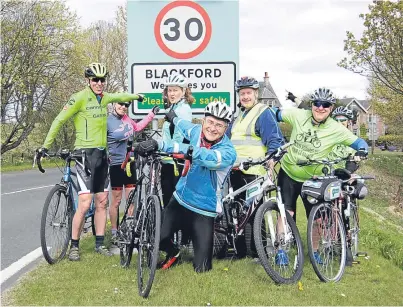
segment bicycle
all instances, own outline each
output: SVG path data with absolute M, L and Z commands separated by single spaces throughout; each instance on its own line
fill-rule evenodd
M 120 250 L 120 255 L 121 265 L 126 268 L 129 267 L 131 260 L 134 248 L 138 249 L 137 266 L 138 288 L 140 296 L 147 298 L 151 290 L 154 278 L 158 260 L 161 222 L 161 203 L 158 193 L 158 188 L 161 164 L 160 162 L 163 157 L 171 157 L 179 159 L 187 159 L 182 176 L 186 175 L 189 169 L 191 156 L 193 148 L 191 147 L 187 154 L 170 154 L 162 152 L 155 152 L 146 157 L 139 160 L 139 175 L 135 189 L 130 192 L 124 212 L 124 214 L 117 233 L 117 244 Z M 127 162 L 130 157 L 131 145 L 129 142 L 126 158 L 121 167 L 125 168 Z M 129 208 L 134 205 L 134 210 L 133 215 L 129 215 Z M 149 165 L 149 171 L 145 170 L 145 165 Z
M 362 176 L 356 175 L 352 176 L 350 172 L 344 169 L 339 169 L 333 170 L 335 165 L 350 158 L 340 158 L 330 161 L 326 159 L 320 160 L 297 161 L 297 165 L 301 166 L 312 165 L 324 165 L 322 172 L 324 176 L 315 176 L 311 179 L 304 182 L 302 188 L 301 195 L 306 198 L 308 202 L 315 205 L 311 211 L 308 220 L 308 227 L 307 231 L 308 243 L 308 253 L 315 272 L 321 281 L 326 282 L 337 282 L 342 278 L 345 269 L 347 248 L 358 249 L 358 233 L 359 229 L 358 212 L 358 207 L 347 198 L 351 194 L 356 192 L 350 186 L 348 182 L 355 177 L 362 180 L 374 178 L 370 176 Z M 354 214 L 352 220 L 346 218 L 351 212 Z M 347 204 L 349 211 L 344 213 Z M 352 222 L 353 227 L 349 226 Z
M 359 243 L 360 222 L 359 219 L 359 200 L 363 200 L 368 194 L 368 190 L 365 184 L 365 180 L 371 180 L 376 178 L 374 176 L 364 175 L 352 174 L 344 169 L 336 169 L 334 172 L 337 177 L 342 180 L 342 187 L 343 207 L 342 214 L 347 240 L 347 251 L 350 252 L 353 259 L 353 263 L 360 263 L 357 259 L 359 257 L 363 257 L 367 256 L 367 252 L 360 252 L 358 247 Z
M 58 153 L 49 153 L 45 156 L 52 157 L 58 157 L 66 161 L 62 171 L 63 175 L 60 182 L 53 187 L 46 198 L 42 212 L 40 235 L 42 252 L 44 257 L 49 264 L 54 264 L 61 260 L 65 257 L 71 237 L 72 220 L 78 206 L 78 187 L 72 177 L 77 177 L 76 173 L 71 170 L 71 161 L 83 161 L 85 158 L 85 152 L 79 153 L 73 153 L 66 149 Z M 85 216 L 84 232 L 87 232 L 88 228 L 92 228 L 93 235 L 95 235 L 94 217 L 95 211 L 94 199 L 93 198 L 90 207 Z M 37 154 L 34 157 L 34 165 L 37 164 L 39 170 L 43 173 L 46 173 L 41 164 L 41 159 L 37 159 Z M 55 202 L 51 201 L 56 197 Z M 57 236 L 60 231 L 61 236 Z M 90 222 L 91 226 L 87 226 Z M 61 239 L 55 242 L 53 241 Z
M 237 254 L 237 241 L 245 232 L 247 223 L 254 217 L 253 223 L 254 241 L 257 253 L 261 263 L 267 274 L 278 284 L 296 283 L 302 276 L 304 258 L 302 241 L 299 232 L 291 215 L 286 211 L 281 198 L 280 188 L 272 181 L 268 171 L 264 176 L 260 176 L 236 191 L 229 187 L 229 194 L 223 198 L 224 215 L 216 220 L 215 227 L 216 242 L 224 241 L 224 245 L 216 253 L 223 257 L 228 252 L 229 248 Z M 272 160 L 278 162 L 286 152 L 286 148 L 293 144 L 289 143 L 282 146 L 276 151 L 259 161 L 250 160 L 240 163 L 239 170 L 246 169 L 255 165 L 262 165 L 268 170 L 267 163 Z M 247 196 L 245 202 L 236 201 L 235 197 L 246 191 Z M 275 197 L 270 197 L 273 192 L 277 193 Z

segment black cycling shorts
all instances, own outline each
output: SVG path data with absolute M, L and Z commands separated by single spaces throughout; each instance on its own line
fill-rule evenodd
M 109 183 L 108 174 L 108 165 L 107 154 L 105 149 L 92 148 L 86 148 L 88 149 L 83 149 L 86 153 L 85 158 L 85 168 L 82 161 L 77 161 L 76 164 L 77 175 L 78 189 L 78 194 L 86 194 L 90 193 L 93 194 L 101 192 L 107 192 Z M 82 149 L 77 149 L 73 152 L 76 154 L 82 152 Z
M 135 162 L 131 162 L 131 177 L 128 177 L 125 169 L 122 169 L 120 164 L 118 165 L 114 165 L 110 166 L 109 170 L 111 186 L 112 190 L 121 190 L 124 188 L 122 187 L 130 188 L 135 187 L 136 181 L 136 172 L 135 167 L 132 167 L 132 165 L 135 165 Z

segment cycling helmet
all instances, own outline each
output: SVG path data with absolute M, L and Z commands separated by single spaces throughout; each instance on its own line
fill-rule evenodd
M 88 66 L 85 70 L 85 77 L 88 78 L 104 78 L 108 76 L 108 73 L 106 68 L 104 64 L 98 63 L 92 63 L 88 65 Z
M 337 116 L 343 116 L 349 119 L 350 120 L 354 119 L 354 114 L 352 110 L 348 109 L 349 108 L 342 106 L 338 106 L 332 113 L 332 118 L 335 118 Z
M 186 78 L 179 74 L 172 74 L 166 79 L 165 84 L 165 86 L 176 86 L 184 88 L 187 88 L 187 83 Z
M 212 116 L 218 119 L 225 120 L 223 121 L 230 122 L 232 118 L 232 112 L 229 106 L 225 103 L 221 101 L 212 101 L 214 102 L 210 102 L 205 108 L 204 111 L 204 115 L 207 116 Z
M 241 89 L 246 88 L 258 89 L 259 87 L 259 82 L 255 79 L 252 77 L 250 78 L 246 76 L 245 76 L 235 82 L 235 89 L 238 93 Z
M 315 91 L 310 97 L 312 102 L 320 101 L 321 102 L 327 102 L 333 104 L 337 103 L 336 102 L 336 98 L 333 95 L 332 91 L 328 90 L 330 89 L 322 88 L 320 88 L 316 90 Z

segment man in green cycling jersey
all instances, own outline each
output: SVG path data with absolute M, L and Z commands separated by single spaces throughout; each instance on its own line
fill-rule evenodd
M 296 108 L 281 109 L 273 108 L 276 115 L 277 121 L 283 121 L 290 124 L 292 128 L 290 140 L 294 145 L 290 147 L 281 162 L 281 168 L 278 175 L 278 184 L 281 189 L 281 194 L 285 207 L 295 219 L 296 207 L 297 198 L 301 195 L 302 184 L 313 176 L 322 174 L 322 168 L 316 165 L 302 166 L 297 165 L 297 161 L 311 159 L 316 160 L 327 159 L 334 146 L 340 144 L 356 149 L 355 158 L 357 160 L 368 155 L 368 145 L 364 140 L 357 137 L 352 132 L 342 125 L 331 118 L 330 115 L 336 102 L 332 92 L 328 89 L 324 88 L 320 88 L 311 95 L 311 110 L 304 110 Z M 313 205 L 305 199 L 302 199 L 305 209 L 308 218 Z M 276 255 L 276 263 L 284 265 L 288 263 L 288 259 L 280 255 Z M 286 98 L 298 103 L 301 102 L 290 92 Z M 319 254 L 315 254 L 316 262 L 321 262 Z
M 112 255 L 104 245 L 104 237 L 107 214 L 106 210 L 108 197 L 108 163 L 106 150 L 107 144 L 107 104 L 114 102 L 121 103 L 135 100 L 142 101 L 144 96 L 127 93 L 107 93 L 103 91 L 108 73 L 105 66 L 99 63 L 92 63 L 84 70 L 88 85 L 85 89 L 72 95 L 52 124 L 42 148 L 38 150 L 39 158 L 44 156 L 52 144 L 63 124 L 69 119 L 73 117 L 76 132 L 75 151 L 80 153 L 84 152 L 84 159 L 76 163 L 79 194 L 78 208 L 73 217 L 71 245 L 69 255 L 71 262 L 80 260 L 79 251 L 79 240 L 86 213 L 90 207 L 93 196 L 95 193 L 95 215 L 96 243 L 95 252 L 108 256 Z

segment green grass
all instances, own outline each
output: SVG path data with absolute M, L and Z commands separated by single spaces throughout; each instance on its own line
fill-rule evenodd
M 1 173 L 11 172 L 16 171 L 21 171 L 33 169 L 32 165 L 34 165 L 32 161 L 28 162 L 17 162 L 13 164 L 9 163 L 2 163 L 1 168 Z M 54 164 L 55 159 L 51 159 L 53 160 L 46 160 L 42 161 L 42 165 L 45 169 L 47 168 L 56 167 L 55 162 Z M 63 163 L 62 162 L 59 158 L 58 160 L 56 160 L 59 165 Z M 37 166 L 35 164 L 34 169 L 37 169 Z
M 105 258 L 93 252 L 94 240 L 91 236 L 81 242 L 82 261 L 75 263 L 65 260 L 53 266 L 44 262 L 36 269 L 25 276 L 15 288 L 2 295 L 2 305 L 155 305 L 225 305 L 385 305 L 402 305 L 403 299 L 401 284 L 403 277 L 403 232 L 365 211 L 360 212 L 361 223 L 360 250 L 368 252 L 369 258 L 360 258 L 361 263 L 347 268 L 340 283 L 328 284 L 320 282 L 314 272 L 307 256 L 306 239 L 306 220 L 303 207 L 298 203 L 298 224 L 304 244 L 305 256 L 304 272 L 301 280 L 303 291 L 296 285 L 275 285 L 259 264 L 254 263 L 252 259 L 214 261 L 212 271 L 204 274 L 195 274 L 191 263 L 186 262 L 168 271 L 158 271 L 148 300 L 139 297 L 137 291 L 136 256 L 132 261 L 130 269 L 122 269 L 119 264 L 119 256 Z M 370 195 L 359 204 L 381 214 L 394 224 L 402 225 L 401 218 L 388 209 L 395 203 L 391 195 L 382 193 L 393 193 L 393 187 L 402 175 L 402 157 L 383 155 L 376 159 L 370 159 L 364 163 L 359 172 L 377 175 L 377 180 L 369 184 Z
M 386 305 L 401 305 L 403 298 L 399 281 L 403 279 L 403 272 L 390 262 L 370 250 L 371 258 L 362 260 L 361 264 L 347 269 L 342 281 L 336 284 L 326 284 L 319 281 L 309 263 L 306 261 L 302 281 L 303 290 L 299 290 L 298 285 L 276 286 L 266 274 L 261 266 L 253 262 L 250 258 L 233 261 L 215 261 L 213 271 L 203 274 L 194 274 L 191 263 L 185 263 L 165 272 L 158 271 L 149 299 L 145 300 L 138 296 L 137 291 L 135 262 L 128 270 L 118 266 L 119 257 L 105 258 L 93 252 L 93 238 L 82 242 L 82 261 L 77 263 L 70 262 L 66 260 L 54 266 L 42 263 L 38 269 L 32 272 L 13 291 L 5 296 L 2 304 L 23 305 L 185 305 L 235 305 Z

